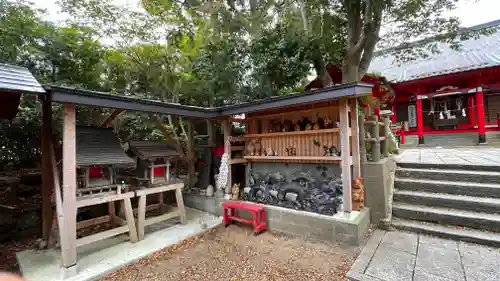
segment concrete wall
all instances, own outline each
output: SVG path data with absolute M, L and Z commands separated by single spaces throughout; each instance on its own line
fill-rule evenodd
M 370 210 L 367 208 L 361 212 L 353 212 L 348 216 L 337 215 L 333 216 L 327 216 L 309 212 L 293 210 L 275 206 L 265 205 L 266 219 L 270 230 L 302 236 L 308 239 L 323 241 L 328 241 L 338 243 L 345 243 L 353 245 L 359 245 L 363 239 L 369 227 L 370 221 Z M 222 203 L 228 200 L 192 194 L 184 196 L 185 206 L 222 216 Z M 246 215 L 240 214 L 244 217 Z
M 362 165 L 362 170 L 365 188 L 365 206 L 370 207 L 370 217 L 371 223 L 378 223 L 382 220 L 386 219 L 390 219 L 391 214 L 392 198 L 394 182 L 394 175 L 396 167 L 396 163 L 392 157 L 388 157 L 377 162 L 367 162 Z

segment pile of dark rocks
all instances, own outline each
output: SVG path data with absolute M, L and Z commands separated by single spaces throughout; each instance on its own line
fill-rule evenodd
M 330 215 L 336 214 L 342 203 L 342 182 L 340 178 L 327 177 L 326 175 L 318 177 L 314 177 L 312 171 L 307 172 L 298 172 L 293 174 L 290 180 L 287 180 L 282 173 L 276 172 L 263 175 L 256 173 L 251 173 L 249 182 L 249 186 L 243 196 L 244 200 L 260 203 L 284 207 L 292 209 L 308 211 L 321 214 Z

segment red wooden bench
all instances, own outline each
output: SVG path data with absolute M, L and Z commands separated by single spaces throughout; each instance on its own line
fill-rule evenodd
M 262 231 L 267 229 L 267 225 L 265 221 L 265 216 L 264 207 L 256 204 L 249 203 L 238 201 L 232 201 L 223 203 L 223 223 L 226 228 L 231 222 L 235 221 L 247 224 L 253 225 L 253 232 L 255 236 Z M 236 216 L 236 210 L 243 210 L 249 212 L 254 218 L 251 220 L 244 219 Z

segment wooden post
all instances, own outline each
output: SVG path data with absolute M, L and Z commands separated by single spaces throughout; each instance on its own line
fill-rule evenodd
M 210 119 L 206 119 L 207 132 L 208 138 L 208 145 L 211 147 L 213 147 L 215 144 L 214 140 L 213 127 L 212 121 Z
M 358 103 L 356 98 L 350 100 L 351 102 L 350 106 L 351 110 L 351 116 L 350 114 L 351 122 L 351 135 L 352 155 L 353 173 L 353 177 L 356 179 L 361 177 L 361 169 L 360 146 L 359 132 L 358 115 Z
M 76 200 L 76 188 L 77 188 L 76 173 L 76 106 L 72 104 L 65 104 L 64 107 L 63 134 L 63 197 L 64 227 L 60 229 L 62 238 L 61 237 L 62 262 L 63 266 L 67 268 L 76 265 L 76 240 L 77 236 L 76 229 L 76 217 L 77 213 Z
M 192 120 L 188 118 L 187 123 L 187 141 L 188 169 L 188 189 L 192 188 L 194 184 L 195 170 L 194 163 L 193 132 Z
M 54 191 L 54 180 L 52 172 L 51 153 L 53 144 L 52 143 L 52 105 L 47 95 L 46 98 L 42 100 L 42 173 L 42 188 L 41 192 L 42 206 L 41 210 L 42 214 L 42 237 L 47 246 L 50 237 L 53 219 L 53 212 L 51 200 L 51 196 Z
M 486 137 L 485 120 L 484 99 L 484 97 L 483 92 L 481 87 L 477 87 L 476 99 L 477 113 L 478 135 L 478 143 L 481 144 L 486 143 Z
M 390 128 L 390 124 L 388 115 L 383 117 L 384 127 L 384 135 L 385 139 L 384 142 L 383 153 L 384 157 L 388 157 L 389 155 L 389 144 Z
M 231 135 L 232 127 L 231 121 L 227 120 L 223 120 L 222 123 L 223 134 L 224 142 L 224 151 L 228 156 L 228 171 L 227 182 L 225 190 L 230 190 L 231 188 L 232 181 L 231 156 L 231 144 L 230 139 Z
M 351 174 L 351 162 L 352 160 L 350 151 L 349 136 L 349 116 L 348 112 L 349 110 L 348 99 L 344 98 L 339 101 L 340 127 L 341 149 L 341 168 L 343 187 L 343 202 L 344 212 L 352 212 L 352 203 L 351 184 L 352 179 Z
M 422 98 L 417 94 L 416 106 L 417 114 L 417 119 L 418 139 L 418 144 L 424 144 L 424 132 L 423 115 L 422 102 Z

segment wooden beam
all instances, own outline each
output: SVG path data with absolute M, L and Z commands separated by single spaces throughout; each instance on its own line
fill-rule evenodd
M 162 185 L 164 186 L 154 187 L 148 188 L 135 191 L 136 196 L 140 196 L 144 195 L 155 194 L 160 192 L 164 192 L 174 190 L 179 188 L 182 189 L 184 185 L 183 183 L 174 183 L 176 184 Z
M 339 105 L 340 122 L 340 126 L 341 158 L 342 158 L 341 165 L 343 188 L 343 202 L 344 212 L 352 212 L 352 204 L 351 183 L 352 179 L 351 174 L 351 163 L 352 159 L 350 154 L 349 131 L 349 118 L 348 113 L 349 107 L 347 98 L 345 98 L 340 100 Z
M 188 118 L 187 123 L 187 144 L 188 166 L 188 188 L 192 188 L 193 186 L 195 174 L 194 160 L 193 137 L 193 127 L 192 120 Z
M 50 237 L 52 226 L 53 216 L 53 212 L 51 200 L 51 196 L 54 190 L 54 182 L 52 170 L 52 163 L 51 153 L 53 149 L 52 138 L 52 105 L 50 100 L 46 99 L 42 99 L 42 187 L 41 192 L 42 206 L 41 210 L 42 214 L 42 237 L 47 245 Z
M 111 123 L 115 120 L 117 116 L 121 114 L 121 113 L 125 111 L 126 110 L 120 109 L 114 109 L 112 113 L 101 123 L 99 127 L 101 128 L 105 128 L 109 127 Z
M 361 177 L 361 168 L 360 145 L 359 135 L 358 112 L 358 99 L 350 99 L 351 103 L 350 105 L 351 111 L 350 115 L 351 125 L 351 141 L 352 149 L 353 173 L 353 177 L 356 179 Z
M 77 248 L 76 239 L 76 217 L 77 213 L 76 198 L 76 190 L 77 186 L 76 175 L 76 136 L 75 132 L 76 122 L 76 106 L 73 104 L 64 104 L 64 110 L 63 133 L 63 185 L 64 189 L 63 196 L 63 204 L 64 220 L 63 227 L 61 230 L 61 239 L 62 261 L 63 267 L 70 267 L 76 265 L 76 246 Z

